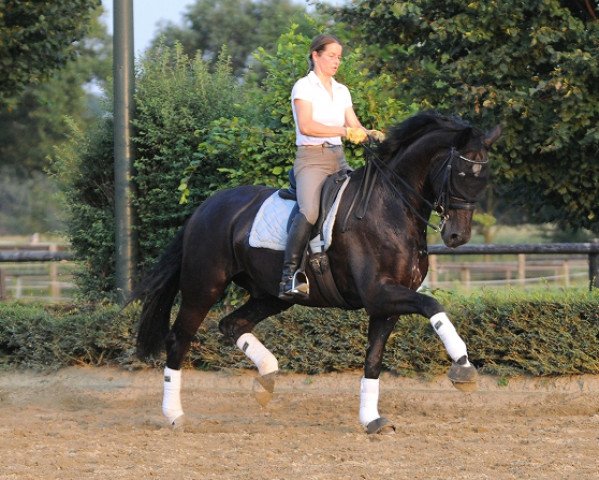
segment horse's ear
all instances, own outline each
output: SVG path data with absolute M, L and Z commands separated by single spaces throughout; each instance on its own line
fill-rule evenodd
M 501 126 L 497 125 L 494 129 L 489 132 L 488 131 L 485 135 L 484 144 L 486 148 L 490 148 L 494 142 L 498 139 L 502 132 Z

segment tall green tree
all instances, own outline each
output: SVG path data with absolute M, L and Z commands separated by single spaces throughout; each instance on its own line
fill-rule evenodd
M 12 100 L 10 108 L 0 109 L 0 175 L 2 179 L 0 186 L 0 233 L 24 234 L 54 230 L 61 228 L 59 203 L 55 194 L 57 189 L 52 178 L 45 174 L 49 156 L 56 147 L 67 141 L 69 129 L 68 122 L 75 122 L 81 130 L 85 130 L 98 114 L 98 97 L 87 87 L 92 82 L 103 86 L 111 72 L 111 43 L 105 27 L 99 20 L 102 9 L 98 8 L 93 12 L 86 35 L 74 44 L 75 57 L 59 69 L 52 72 L 45 80 L 26 86 L 20 94 Z
M 388 72 L 395 77 L 401 94 L 417 102 L 424 108 L 435 108 L 464 115 L 485 128 L 499 122 L 505 127 L 499 148 L 501 154 L 494 157 L 498 201 L 508 210 L 518 209 L 537 222 L 555 221 L 563 227 L 586 228 L 599 232 L 599 66 L 599 41 L 598 2 L 546 0 L 523 2 L 516 0 L 496 1 L 418 0 L 406 1 L 384 0 L 357 0 L 338 13 L 338 19 L 345 21 L 364 43 L 368 45 L 373 69 Z
M 173 45 L 177 42 L 182 45 L 185 53 L 191 57 L 195 56 L 197 50 L 201 51 L 203 58 L 213 65 L 216 64 L 220 50 L 225 46 L 230 53 L 233 73 L 240 77 L 252 62 L 252 53 L 260 46 L 273 53 L 279 35 L 288 29 L 292 23 L 297 24 L 300 31 L 304 31 L 308 23 L 305 6 L 292 0 L 221 0 L 216 2 L 212 0 L 197 0 L 188 9 L 184 16 L 184 26 L 180 27 L 171 23 L 163 27 L 155 43 L 164 42 L 169 45 Z
M 18 97 L 14 97 L 11 108 L 0 110 L 0 167 L 9 168 L 21 177 L 29 176 L 34 172 L 42 172 L 47 163 L 46 158 L 51 152 L 54 146 L 66 140 L 66 128 L 65 117 L 71 117 L 83 129 L 97 113 L 92 107 L 97 97 L 86 87 L 92 83 L 104 85 L 112 71 L 112 43 L 104 25 L 99 19 L 102 12 L 101 7 L 93 11 L 86 29 L 87 34 L 73 45 L 73 58 L 43 81 L 26 86 Z
M 94 10 L 88 20 L 84 36 L 71 46 L 73 57 L 59 69 L 52 72 L 42 81 L 25 86 L 20 94 L 11 100 L 11 107 L 0 111 L 0 167 L 9 168 L 19 176 L 24 177 L 43 170 L 46 165 L 46 159 L 55 145 L 66 140 L 66 117 L 71 117 L 83 128 L 97 113 L 91 108 L 96 97 L 86 87 L 92 83 L 103 85 L 111 73 L 111 42 L 105 27 L 99 20 L 102 11 L 101 7 Z
M 25 0 L 4 0 L 0 5 L 0 111 L 12 105 L 26 86 L 42 82 L 54 71 L 64 66 L 67 62 L 75 57 L 77 41 L 83 38 L 88 30 L 93 13 L 101 4 L 100 0 L 54 0 L 50 2 L 44 2 Z

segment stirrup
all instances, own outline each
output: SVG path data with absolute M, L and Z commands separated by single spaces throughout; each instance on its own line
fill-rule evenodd
M 309 282 L 307 277 L 304 271 L 298 270 L 294 274 L 292 278 L 292 285 L 291 289 L 287 292 L 296 295 L 302 295 L 309 296 Z
M 279 298 L 289 300 L 294 297 L 297 298 L 307 298 L 309 294 L 309 285 L 307 277 L 304 272 L 299 270 L 294 273 L 290 279 L 291 284 L 290 288 L 287 288 L 288 283 L 284 281 L 281 282 L 281 289 L 279 294 Z

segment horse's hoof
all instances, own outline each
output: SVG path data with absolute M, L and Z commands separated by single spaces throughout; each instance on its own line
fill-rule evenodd
M 180 415 L 171 422 L 170 425 L 172 429 L 177 431 L 181 431 L 183 430 L 185 421 L 183 420 L 185 419 L 184 415 Z
M 396 429 L 394 425 L 387 419 L 383 417 L 379 417 L 369 423 L 366 427 L 366 433 L 370 435 L 370 434 L 391 435 L 395 434 Z
M 478 374 L 475 367 L 472 365 L 464 366 L 453 362 L 451 367 L 447 375 L 455 388 L 461 391 L 469 393 L 477 390 L 477 384 Z
M 263 376 L 259 376 L 254 379 L 253 385 L 252 389 L 256 400 L 263 408 L 272 400 L 275 384 L 275 379 L 277 371 L 274 372 L 270 373 Z

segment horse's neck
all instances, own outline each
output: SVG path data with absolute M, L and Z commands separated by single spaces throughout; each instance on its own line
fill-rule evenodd
M 427 180 L 435 155 L 435 151 L 425 152 L 414 155 L 408 150 L 402 154 L 399 158 L 388 164 L 388 176 L 397 179 L 393 182 L 402 192 L 404 191 L 408 194 L 412 195 L 416 193 L 421 197 L 427 198 L 433 192 L 426 192 Z
M 441 152 L 439 148 L 423 143 L 416 149 L 408 148 L 386 164 L 379 172 L 375 187 L 378 191 L 372 196 L 383 200 L 387 209 L 393 210 L 396 215 L 403 211 L 407 216 L 415 219 L 417 223 L 425 226 L 432 210 L 432 205 L 435 200 L 433 190 L 428 179 L 430 170 L 435 166 Z

